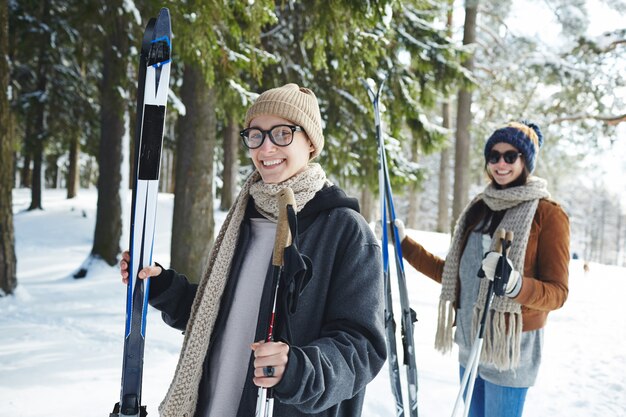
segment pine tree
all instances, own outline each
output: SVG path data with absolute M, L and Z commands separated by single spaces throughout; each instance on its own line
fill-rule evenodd
M 186 273 L 192 280 L 199 280 L 203 271 L 203 263 L 212 245 L 214 232 L 213 205 L 214 159 L 216 144 L 218 97 L 224 108 L 235 101 L 223 92 L 233 84 L 239 84 L 242 65 L 253 73 L 262 52 L 255 49 L 261 26 L 271 18 L 269 3 L 265 1 L 258 1 L 251 5 L 246 1 L 231 2 L 227 5 L 217 1 L 193 2 L 172 6 L 173 20 L 178 23 L 175 29 L 177 54 L 184 62 L 183 81 L 181 96 L 187 113 L 179 119 L 176 150 L 176 177 L 171 249 L 171 266 L 180 272 Z
M 17 286 L 15 245 L 14 236 L 12 197 L 13 179 L 14 142 L 13 129 L 11 119 L 12 113 L 9 106 L 9 81 L 10 67 L 8 59 L 8 1 L 0 1 L 0 8 L 0 296 L 11 294 Z

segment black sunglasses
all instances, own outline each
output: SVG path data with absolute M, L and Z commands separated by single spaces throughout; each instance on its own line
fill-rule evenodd
M 520 152 L 512 150 L 507 151 L 503 153 L 497 152 L 499 151 L 491 150 L 486 159 L 489 164 L 497 164 L 502 157 L 506 164 L 511 164 L 515 163 L 520 155 L 522 155 Z

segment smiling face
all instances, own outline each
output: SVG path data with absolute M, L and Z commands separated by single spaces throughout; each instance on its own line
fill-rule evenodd
M 290 178 L 301 171 L 307 166 L 311 154 L 314 150 L 313 146 L 305 133 L 296 131 L 294 135 L 292 143 L 290 145 L 283 147 L 275 145 L 267 136 L 259 148 L 249 150 L 249 154 L 256 168 L 259 172 L 264 182 L 269 184 L 280 183 Z M 283 124 L 290 125 L 295 125 L 290 121 L 280 117 L 268 115 L 261 115 L 253 119 L 250 123 L 250 127 L 254 127 L 264 130 L 269 130 L 274 126 Z
M 487 163 L 487 171 L 490 177 L 500 186 L 505 187 L 509 185 L 517 179 L 522 173 L 524 169 L 524 162 L 523 157 L 519 156 L 512 164 L 506 162 L 503 157 L 500 157 L 497 163 Z M 509 143 L 503 142 L 499 142 L 492 147 L 492 151 L 496 151 L 502 154 L 508 151 L 512 151 L 519 152 L 519 150 Z

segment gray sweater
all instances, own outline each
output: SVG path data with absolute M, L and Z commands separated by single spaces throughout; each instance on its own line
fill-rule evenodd
M 248 362 L 241 359 L 249 357 L 250 351 L 250 346 L 254 341 L 260 302 L 263 291 L 265 276 L 265 270 L 258 265 L 264 265 L 271 256 L 276 232 L 276 223 L 264 218 L 253 218 L 251 222 L 250 244 L 244 261 L 241 268 L 240 277 L 234 293 L 233 300 L 222 334 L 215 341 L 214 352 L 211 356 L 209 379 L 207 387 L 201 395 L 206 397 L 207 406 L 205 410 L 199 410 L 198 414 L 208 417 L 212 415 L 223 417 L 235 417 L 238 410 L 239 403 L 248 374 Z
M 459 270 L 461 282 L 460 304 L 457 312 L 455 340 L 459 347 L 459 361 L 462 367 L 466 366 L 474 339 L 471 336 L 472 332 L 471 328 L 474 304 L 477 298 L 480 282 L 477 273 L 481 266 L 483 254 L 489 249 L 482 246 L 482 233 L 474 232 L 470 235 L 461 259 Z M 511 387 L 529 387 L 534 385 L 540 364 L 543 341 L 543 328 L 533 331 L 523 332 L 521 338 L 520 364 L 516 369 L 507 371 L 499 371 L 493 365 L 480 363 L 478 370 L 480 377 L 487 381 L 497 385 Z

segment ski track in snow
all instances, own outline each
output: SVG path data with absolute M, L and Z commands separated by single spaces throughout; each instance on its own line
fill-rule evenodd
M 18 260 L 18 287 L 15 297 L 0 298 L 0 417 L 49 417 L 72 415 L 83 417 L 100 417 L 110 412 L 119 395 L 123 341 L 126 288 L 120 282 L 118 268 L 94 262 L 86 279 L 74 280 L 71 275 L 87 257 L 91 248 L 97 197 L 95 190 L 81 190 L 77 199 L 66 200 L 64 190 L 43 190 L 44 211 L 24 212 L 30 200 L 29 190 L 16 190 L 14 194 L 16 245 Z M 626 290 L 626 268 L 593 264 L 589 273 L 584 274 L 581 261 L 571 261 L 570 296 L 564 307 L 550 314 L 545 335 L 544 359 L 536 386 L 529 390 L 524 416 L 626 417 L 626 327 L 622 323 L 626 310 L 623 295 Z M 421 417 L 450 416 L 458 389 L 458 364 L 456 350 L 444 357 L 433 349 L 440 286 L 405 264 L 410 300 L 419 320 L 415 326 L 416 354 L 419 377 L 419 413 Z M 157 415 L 157 407 L 170 384 L 183 338 L 180 332 L 164 325 L 157 310 L 150 308 L 148 316 L 143 392 L 143 401 L 151 415 Z M 363 417 L 394 416 L 394 403 L 389 385 L 387 365 L 367 388 Z M 173 196 L 160 194 L 154 259 L 169 263 L 169 246 Z M 436 254 L 444 257 L 449 240 L 447 235 L 409 230 L 411 235 Z M 216 222 L 220 224 L 226 213 L 216 212 Z M 400 307 L 397 301 L 394 310 L 398 324 Z M 401 373 L 405 384 L 405 370 L 402 366 Z

